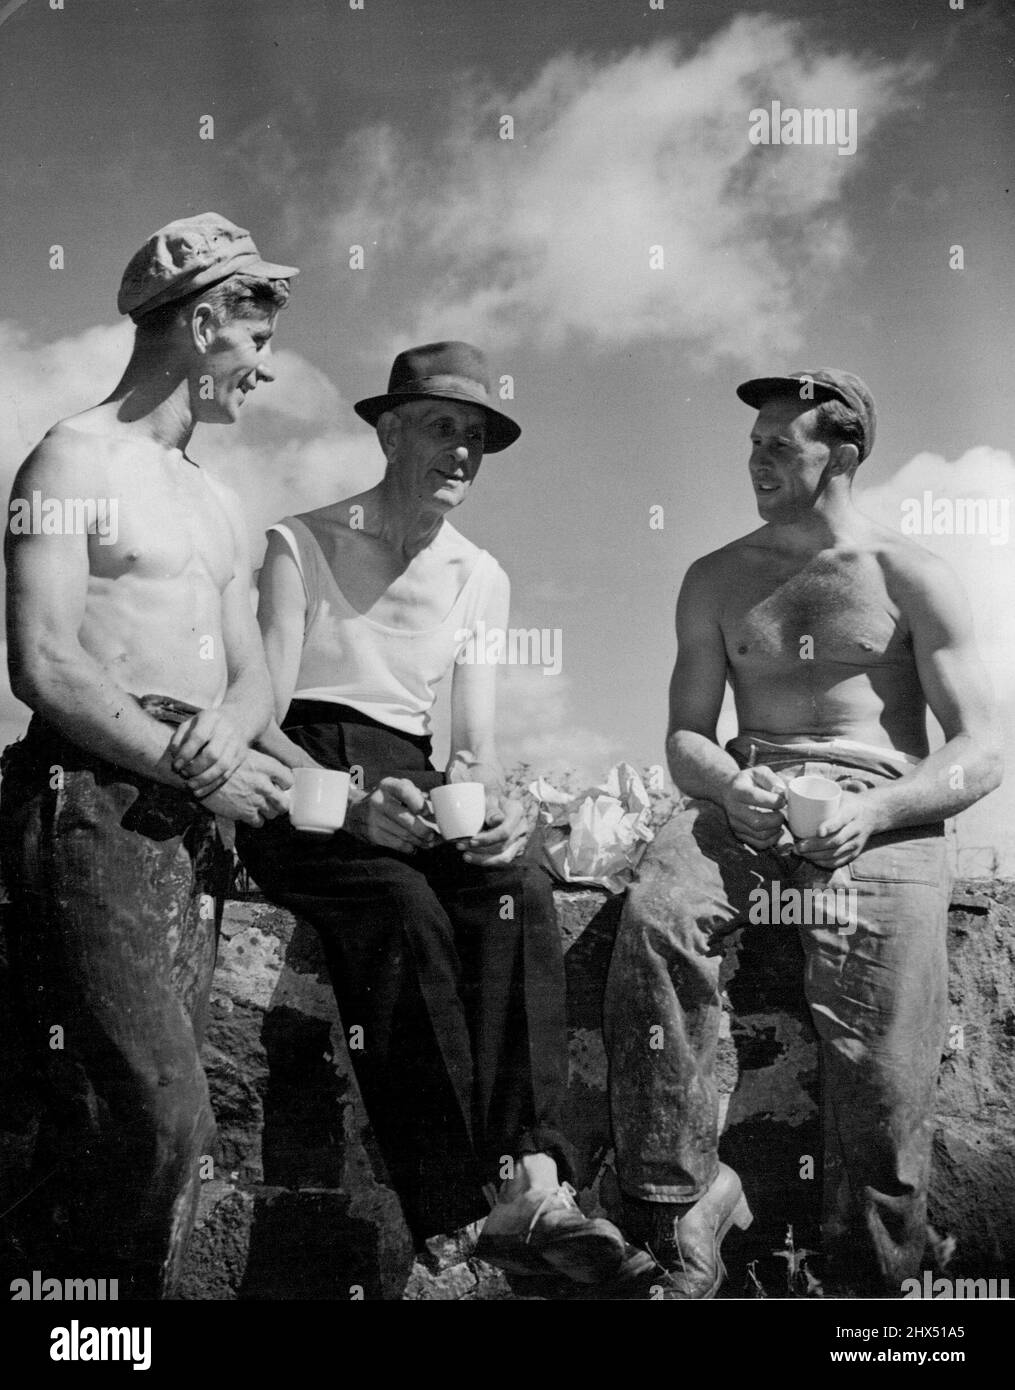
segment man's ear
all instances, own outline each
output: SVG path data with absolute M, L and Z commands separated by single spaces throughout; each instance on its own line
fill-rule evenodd
M 832 450 L 829 462 L 829 474 L 851 478 L 855 474 L 860 462 L 858 447 L 853 443 L 843 441 L 836 444 Z
M 385 411 L 378 420 L 376 428 L 379 442 L 386 459 L 390 462 L 399 442 L 401 430 L 401 421 L 395 411 Z
M 202 354 L 207 353 L 215 334 L 217 323 L 214 310 L 211 305 L 205 302 L 201 302 L 192 309 L 190 320 L 190 330 L 192 343 L 196 350 Z

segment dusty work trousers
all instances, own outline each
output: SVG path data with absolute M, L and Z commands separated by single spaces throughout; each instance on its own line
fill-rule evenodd
M 563 1178 L 572 1177 L 572 1155 L 559 1123 L 568 1078 L 563 963 L 550 882 L 543 870 L 524 863 L 491 870 L 468 865 L 452 845 L 405 856 L 364 842 L 342 831 L 325 838 L 298 833 L 285 816 L 256 831 L 240 826 L 236 848 L 265 895 L 313 925 L 319 932 L 363 1100 L 388 1171 L 417 1242 L 474 1220 L 487 1211 L 480 1189 L 506 1175 L 505 1158 L 545 1151 L 556 1157 Z M 325 766 L 360 769 L 367 787 L 388 774 L 439 782 L 429 762 L 429 739 L 406 736 L 346 707 L 295 701 L 287 716 L 284 731 Z
M 214 819 L 185 795 L 88 755 L 35 718 L 25 739 L 4 752 L 0 818 L 12 979 L 28 1051 L 37 1065 L 46 1103 L 30 1186 L 38 1185 L 13 1214 L 31 1266 L 47 1277 L 118 1278 L 120 1297 L 155 1298 L 173 1294 L 196 1209 L 202 1162 L 212 1154 L 216 1128 L 198 1052 L 204 1030 L 222 901 L 233 859 L 221 846 Z
M 723 943 L 750 920 L 752 906 L 771 901 L 772 884 L 798 893 L 794 900 L 816 925 L 766 926 L 764 930 L 797 930 L 805 955 L 805 991 L 820 1044 L 825 1146 L 825 1244 L 887 1292 L 898 1294 L 901 1281 L 917 1273 L 924 1251 L 935 1084 L 947 1028 L 946 922 L 949 886 L 942 825 L 925 826 L 873 837 L 853 863 L 831 874 L 784 850 L 755 853 L 736 838 L 720 805 L 693 799 L 677 810 L 650 846 L 625 905 L 608 980 L 605 1013 L 612 1111 L 620 1185 L 641 1200 L 680 1203 L 699 1198 L 718 1171 L 718 1099 L 715 1070 L 720 1015 L 719 974 Z M 861 792 L 897 774 L 888 768 L 827 762 L 759 743 L 753 759 L 789 777 L 814 773 Z M 838 887 L 844 918 L 830 921 L 805 891 Z

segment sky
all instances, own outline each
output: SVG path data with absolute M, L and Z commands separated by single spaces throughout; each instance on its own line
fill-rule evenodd
M 125 262 L 150 233 L 172 219 L 213 209 L 252 231 L 262 253 L 302 269 L 276 333 L 278 380 L 251 399 L 237 428 L 198 427 L 190 454 L 239 490 L 258 557 L 267 523 L 359 490 L 380 476 L 380 450 L 351 403 L 384 390 L 393 354 L 411 344 L 459 336 L 483 346 L 523 436 L 510 451 L 489 457 L 454 524 L 500 559 L 513 581 L 512 624 L 559 634 L 560 673 L 519 664 L 502 671 L 499 722 L 503 760 L 597 782 L 613 762 L 662 763 L 676 591 L 690 562 L 758 524 L 746 470 L 751 413 L 733 393 L 746 376 L 837 364 L 862 375 L 879 403 L 878 443 L 857 477 L 860 507 L 899 529 L 913 500 L 994 502 L 995 533 L 914 535 L 950 562 L 972 597 L 977 634 L 1000 702 L 1007 745 L 1015 748 L 1015 539 L 1000 533 L 1003 514 L 1015 526 L 1015 313 L 1012 99 L 1015 8 L 999 0 L 777 1 L 764 5 L 622 0 L 182 0 L 0 0 L 0 486 L 5 492 L 21 459 L 53 421 L 102 398 L 118 380 L 131 340 L 114 302 Z M 1015 872 L 1015 777 L 957 823 L 960 868 Z M 752 111 L 793 108 L 854 112 L 855 143 L 751 143 Z M 29 712 L 0 687 L 0 737 L 17 736 Z M 437 752 L 446 749 L 446 713 L 437 713 Z

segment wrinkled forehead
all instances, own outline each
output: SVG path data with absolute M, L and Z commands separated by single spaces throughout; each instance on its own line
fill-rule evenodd
M 480 408 L 467 403 L 435 398 L 410 401 L 396 407 L 397 412 L 400 417 L 412 423 L 427 423 L 440 418 L 451 418 L 456 424 L 467 427 L 475 425 L 485 426 L 486 420 L 485 412 Z

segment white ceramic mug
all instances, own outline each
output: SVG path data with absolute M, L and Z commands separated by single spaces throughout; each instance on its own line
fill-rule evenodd
M 287 796 L 289 817 L 295 829 L 305 833 L 330 834 L 343 825 L 347 807 L 350 775 L 347 771 L 305 767 L 293 768 L 293 785 Z
M 840 786 L 826 777 L 814 775 L 792 778 L 788 784 L 788 823 L 795 838 L 804 839 L 815 836 L 821 824 L 838 808 L 842 795 Z
M 479 782 L 457 782 L 433 787 L 429 794 L 439 830 L 444 838 L 449 840 L 472 837 L 482 829 L 486 813 L 486 789 L 484 784 Z

